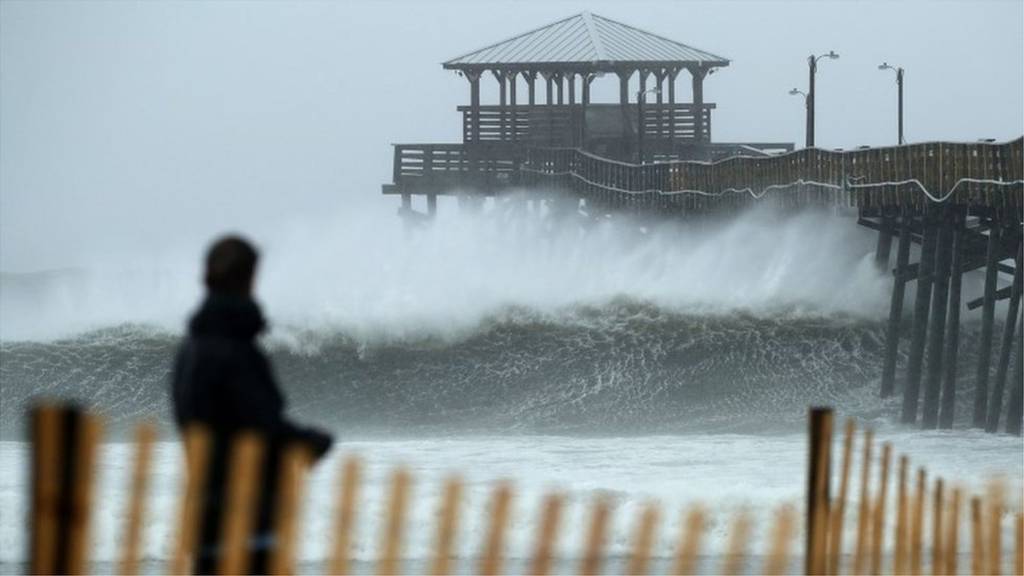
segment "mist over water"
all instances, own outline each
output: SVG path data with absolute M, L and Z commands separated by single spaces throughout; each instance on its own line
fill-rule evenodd
M 557 315 L 576 305 L 601 305 L 623 296 L 667 309 L 713 314 L 740 310 L 756 314 L 845 315 L 879 319 L 887 309 L 889 279 L 873 270 L 870 259 L 874 238 L 848 218 L 814 210 L 787 217 L 767 209 L 747 212 L 737 218 L 703 224 L 674 221 L 646 222 L 624 217 L 591 221 L 572 214 L 557 218 L 513 198 L 494 202 L 477 215 L 457 210 L 454 202 L 443 204 L 434 225 L 406 227 L 387 204 L 329 217 L 282 222 L 273 229 L 250 231 L 264 252 L 256 294 L 273 324 L 275 337 L 284 338 L 297 331 L 342 332 L 361 342 L 394 341 L 425 336 L 447 338 L 465 336 L 485 318 L 511 306 Z M 201 256 L 209 237 L 146 253 L 104 254 L 77 269 L 39 274 L 4 274 L 2 290 L 0 336 L 4 341 L 49 340 L 124 324 L 138 324 L 177 334 L 200 296 Z
M 273 325 L 266 341 L 295 413 L 347 433 L 374 434 L 508 431 L 583 434 L 729 431 L 800 426 L 809 401 L 854 406 L 870 418 L 888 412 L 872 392 L 879 372 L 890 281 L 872 265 L 874 237 L 849 219 L 825 210 L 786 214 L 763 208 L 715 221 L 643 220 L 627 216 L 589 218 L 575 208 L 562 211 L 512 195 L 471 213 L 444 202 L 434 224 L 404 224 L 390 206 L 332 217 L 285 222 L 273 230 L 251 232 L 263 251 L 257 294 Z M 5 406 L 0 416 L 0 429 L 7 438 L 20 433 L 20 410 L 38 394 L 78 399 L 109 415 L 115 429 L 146 416 L 168 423 L 167 374 L 177 341 L 198 298 L 202 242 L 160 253 L 112 255 L 80 270 L 4 276 L 2 366 Z

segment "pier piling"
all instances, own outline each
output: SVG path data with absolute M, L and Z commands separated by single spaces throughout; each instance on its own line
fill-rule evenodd
M 1024 351 L 1021 350 L 1024 346 L 1024 325 L 1024 316 L 1019 316 L 1017 327 L 1017 343 L 1014 349 L 1014 383 L 1010 394 L 1007 412 L 1006 432 L 1018 436 L 1022 435 L 1022 411 L 1024 411 Z
M 974 410 L 972 424 L 976 427 L 984 427 L 987 413 L 988 387 L 990 364 L 995 302 L 1000 245 L 1000 227 L 994 219 L 990 221 L 985 264 L 985 280 L 983 302 L 982 319 L 976 380 Z
M 894 391 L 895 374 L 901 323 L 905 293 L 906 277 L 911 241 L 911 231 L 909 219 L 904 216 L 900 220 L 896 268 L 894 272 L 893 288 L 887 332 L 885 357 L 880 392 L 882 399 L 891 396 Z
M 1013 284 L 1003 334 L 999 362 L 992 392 L 992 396 L 989 402 L 986 426 L 986 431 L 992 433 L 997 432 L 1002 406 L 1002 398 L 1005 386 L 1011 354 L 1015 338 L 1016 320 L 1020 303 L 1022 284 L 1022 247 L 1018 241 L 1018 249 L 1016 258 Z
M 954 216 L 953 229 L 951 272 L 949 284 L 946 345 L 944 354 L 945 362 L 945 372 L 942 390 L 939 418 L 939 428 L 951 429 L 953 425 L 955 406 L 957 359 L 959 348 L 959 334 L 963 264 L 963 240 L 966 211 L 959 209 Z
M 922 416 L 922 429 L 932 429 L 937 426 L 943 361 L 943 347 L 946 324 L 946 314 L 948 302 L 950 267 L 953 238 L 952 229 L 950 225 L 950 213 L 947 209 L 940 220 L 934 268 L 930 316 L 930 327 L 928 342 L 928 358 L 927 375 Z
M 931 279 L 937 241 L 938 229 L 937 222 L 926 214 L 923 220 L 923 236 L 920 261 L 918 268 L 911 346 L 902 409 L 902 422 L 913 424 L 916 420 L 920 391 L 925 343 L 928 325 L 929 307 L 931 296 Z

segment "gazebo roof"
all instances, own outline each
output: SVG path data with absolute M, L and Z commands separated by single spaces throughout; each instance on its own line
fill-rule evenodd
M 728 66 L 728 59 L 601 16 L 583 12 L 444 62 L 443 67 L 447 69 L 473 69 L 526 67 L 540 69 L 557 67 L 607 71 L 626 65 L 641 66 L 683 66 L 687 65 Z

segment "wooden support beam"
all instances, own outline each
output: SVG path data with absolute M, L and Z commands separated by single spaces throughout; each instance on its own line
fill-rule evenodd
M 996 297 L 997 268 L 1001 230 L 997 224 L 990 227 L 987 245 L 985 281 L 983 303 L 982 321 L 976 377 L 974 410 L 972 423 L 976 427 L 984 427 L 987 413 L 988 385 L 990 370 L 991 349 L 993 330 L 994 312 Z M 972 310 L 970 302 L 967 307 Z
M 939 223 L 939 235 L 938 235 L 929 326 L 928 343 L 928 362 L 924 394 L 924 403 L 922 415 L 922 429 L 933 429 L 937 427 L 943 363 L 943 349 L 946 325 L 946 314 L 948 306 L 949 281 L 953 236 L 952 223 L 948 209 Z
M 947 319 L 945 357 L 945 370 L 939 416 L 939 426 L 944 429 L 951 429 L 953 425 L 955 406 L 956 380 L 959 346 L 959 329 L 960 323 L 963 247 L 963 228 L 967 211 L 959 208 L 955 216 L 953 234 L 951 271 Z
M 885 398 L 891 396 L 894 390 L 895 374 L 899 340 L 899 335 L 905 297 L 905 289 L 906 281 L 904 274 L 909 259 L 910 245 L 910 227 L 905 216 L 901 220 L 897 259 L 897 265 L 890 306 L 890 311 L 887 329 L 886 347 L 880 391 L 881 397 Z
M 917 281 L 911 344 L 902 409 L 902 422 L 907 423 L 915 423 L 919 401 L 925 343 L 927 333 L 932 284 L 931 277 L 934 261 L 938 230 L 934 219 L 926 215 L 925 231 L 920 263 L 921 274 Z
M 988 407 L 988 414 L 986 424 L 986 431 L 992 433 L 997 432 L 1002 406 L 1002 400 L 1009 368 L 1009 363 L 1015 338 L 1016 324 L 1015 320 L 1019 310 L 1023 280 L 1022 276 L 1022 245 L 1018 250 L 1015 264 L 1017 272 L 1014 278 L 1013 289 L 1008 308 L 1005 322 L 1000 354 L 995 381 Z
M 1014 349 L 1014 377 L 1007 410 L 1006 433 L 1022 436 L 1022 412 L 1024 412 L 1024 350 L 1024 343 L 1020 342 L 1024 339 L 1024 317 L 1018 319 L 1017 330 L 1017 343 Z M 1018 555 L 1024 544 L 1022 535 L 1018 533 L 1017 537 Z
M 996 301 L 1004 300 L 1010 298 L 1012 294 L 1012 285 L 998 290 L 995 292 L 993 300 Z M 986 300 L 984 296 L 967 303 L 966 308 L 969 310 L 973 310 L 983 306 Z

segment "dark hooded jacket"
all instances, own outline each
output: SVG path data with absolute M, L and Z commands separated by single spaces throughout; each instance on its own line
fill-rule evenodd
M 268 360 L 255 341 L 257 335 L 265 329 L 265 322 L 257 304 L 248 297 L 214 293 L 208 296 L 189 323 L 188 333 L 177 354 L 172 376 L 172 394 L 175 420 L 180 428 L 195 421 L 204 424 L 213 432 L 213 445 L 206 485 L 198 570 L 205 573 L 214 567 L 228 467 L 228 449 L 232 435 L 241 430 L 257 431 L 266 439 L 268 448 L 264 460 L 262 494 L 256 525 L 256 537 L 267 534 L 272 524 L 273 497 L 275 490 L 280 448 L 283 444 L 296 441 L 307 443 L 314 457 L 319 458 L 329 449 L 332 441 L 330 436 L 316 429 L 298 426 L 284 417 L 285 403 Z

